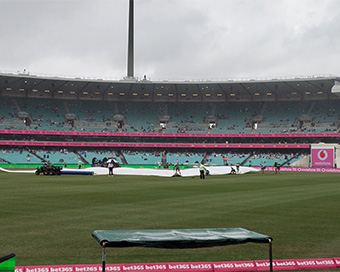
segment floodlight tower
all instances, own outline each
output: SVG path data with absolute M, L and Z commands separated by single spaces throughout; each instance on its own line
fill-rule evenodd
M 129 0 L 129 22 L 128 41 L 128 55 L 127 74 L 127 78 L 134 78 L 134 0 Z

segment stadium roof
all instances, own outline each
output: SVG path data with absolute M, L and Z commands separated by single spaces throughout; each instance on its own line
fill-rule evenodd
M 239 101 L 287 101 L 337 99 L 340 92 L 340 78 L 333 76 L 312 76 L 304 78 L 293 78 L 262 80 L 251 79 L 243 80 L 237 80 L 215 81 L 210 80 L 190 81 L 170 81 L 166 80 L 152 81 L 145 79 L 140 80 L 134 79 L 111 80 L 52 77 L 46 77 L 27 74 L 0 74 L 0 95 L 5 96 L 35 98 L 77 99 L 86 100 L 128 101 L 161 102 L 216 102 Z

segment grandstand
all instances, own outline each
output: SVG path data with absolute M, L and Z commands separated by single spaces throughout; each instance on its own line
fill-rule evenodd
M 264 165 L 271 166 L 276 162 L 287 166 L 304 161 L 303 166 L 310 166 L 310 156 L 312 144 L 324 143 L 336 147 L 340 140 L 340 102 L 338 94 L 339 78 L 330 76 L 318 77 L 263 80 L 176 82 L 165 81 L 161 82 L 133 79 L 118 81 L 89 80 L 41 77 L 27 74 L 0 74 L 0 93 L 1 101 L 0 116 L 1 158 L 2 163 L 42 163 L 47 160 L 62 164 L 76 164 L 80 160 L 85 164 L 91 164 L 94 157 L 100 160 L 106 157 L 116 157 L 121 164 L 167 165 L 177 163 L 190 165 L 202 162 L 213 165 L 224 165 L 222 158 L 230 158 L 229 164 L 236 164 L 256 166 Z M 13 147 L 13 141 L 18 145 Z

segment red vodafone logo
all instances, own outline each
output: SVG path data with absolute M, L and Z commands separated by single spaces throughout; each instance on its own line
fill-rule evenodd
M 323 150 L 320 150 L 317 154 L 318 159 L 322 161 L 325 161 L 328 157 L 328 153 L 327 151 L 322 149 Z

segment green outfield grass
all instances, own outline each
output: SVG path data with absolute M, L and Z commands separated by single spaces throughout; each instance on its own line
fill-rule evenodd
M 228 228 L 241 227 L 274 237 L 273 248 L 274 259 L 294 259 L 340 257 L 340 176 L 336 174 L 294 173 L 283 173 L 279 176 L 272 173 L 260 173 L 231 176 L 213 176 L 203 180 L 196 178 L 172 178 L 116 176 L 112 178 L 105 176 L 36 176 L 32 174 L 14 174 L 0 173 L 0 256 L 16 252 L 18 265 L 93 264 L 101 264 L 101 247 L 91 236 L 92 231 L 98 229 L 161 229 L 184 228 Z M 268 258 L 268 244 L 247 244 L 211 248 L 178 250 L 143 248 L 107 249 L 107 263 L 165 262 L 262 260 Z

